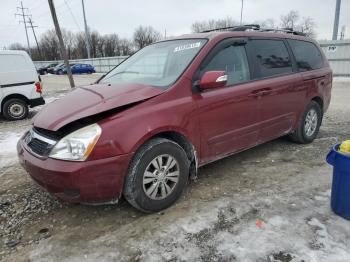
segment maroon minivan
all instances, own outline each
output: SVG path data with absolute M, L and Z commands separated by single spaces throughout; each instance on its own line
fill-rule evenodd
M 288 134 L 297 143 L 310 143 L 316 138 L 325 112 L 330 104 L 332 81 L 332 72 L 322 51 L 316 42 L 293 31 L 275 32 L 245 26 L 228 28 L 224 31 L 215 31 L 183 36 L 155 43 L 142 49 L 115 68 L 93 85 L 76 88 L 64 97 L 48 105 L 35 117 L 32 128 L 19 140 L 17 148 L 20 161 L 32 178 L 39 184 L 58 197 L 71 202 L 92 203 L 106 203 L 115 202 L 123 196 L 137 209 L 147 212 L 155 212 L 168 207 L 179 198 L 190 177 L 195 177 L 198 167 L 227 156 Z

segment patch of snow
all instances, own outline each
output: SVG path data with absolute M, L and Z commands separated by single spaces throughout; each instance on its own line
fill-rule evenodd
M 1 147 L 0 154 L 0 169 L 6 167 L 10 166 L 17 163 L 17 161 L 18 163 L 16 146 L 18 141 L 23 134 L 23 130 L 20 131 L 22 132 L 0 132 L 0 149 Z
M 55 101 L 59 98 L 59 96 L 57 97 L 45 97 L 45 103 L 48 104 Z
M 37 250 L 31 253 L 31 259 L 39 262 L 41 258 L 47 261 L 62 260 L 85 260 L 91 258 L 101 261 L 107 261 L 115 258 L 120 261 L 254 261 L 329 262 L 348 262 L 350 257 L 350 237 L 349 222 L 333 214 L 330 209 L 330 183 L 331 169 L 327 166 L 308 168 L 302 173 L 288 176 L 288 180 L 275 181 L 272 175 L 270 180 L 264 179 L 264 183 L 257 183 L 254 188 L 245 191 L 241 190 L 232 196 L 206 202 L 196 202 L 188 207 L 182 209 L 175 206 L 165 211 L 163 215 L 153 214 L 142 216 L 125 224 L 120 225 L 117 229 L 105 232 L 91 240 L 85 240 L 83 236 L 75 242 L 75 249 L 64 243 L 51 238 L 40 244 Z M 55 246 L 53 250 L 44 252 L 44 247 L 49 244 Z M 274 168 L 269 166 L 260 171 L 266 174 Z M 255 173 L 245 171 L 241 176 Z M 255 166 L 251 165 L 246 168 L 256 170 Z
M 326 201 L 329 199 L 327 197 L 323 196 L 315 196 L 315 200 L 320 201 Z

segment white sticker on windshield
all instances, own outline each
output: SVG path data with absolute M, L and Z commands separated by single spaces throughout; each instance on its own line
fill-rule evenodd
M 195 48 L 199 48 L 201 46 L 201 42 L 196 42 L 198 43 L 193 43 L 180 46 L 176 47 L 175 46 L 174 53 L 177 52 L 186 50 Z

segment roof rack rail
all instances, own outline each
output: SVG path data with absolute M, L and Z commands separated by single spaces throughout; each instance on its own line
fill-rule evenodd
M 252 31 L 265 32 L 282 33 L 291 34 L 295 35 L 306 36 L 306 34 L 302 32 L 296 31 L 291 28 L 280 28 L 282 29 L 276 28 L 261 28 L 260 25 L 256 24 L 250 24 L 246 25 L 238 26 L 225 27 L 208 30 L 203 31 L 200 33 L 205 33 L 217 31 Z
M 260 29 L 260 25 L 243 25 L 241 26 L 234 26 L 218 28 L 202 31 L 201 32 L 201 33 L 205 33 L 217 31 L 243 31 L 252 30 L 256 30 Z
M 302 32 L 296 31 L 291 28 L 264 28 L 259 31 L 266 32 L 273 32 L 278 33 L 278 32 L 291 34 L 295 35 L 306 36 L 306 34 Z

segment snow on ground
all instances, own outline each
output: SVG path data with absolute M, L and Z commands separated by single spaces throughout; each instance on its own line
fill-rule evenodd
M 349 222 L 333 214 L 329 205 L 330 199 L 329 180 L 330 176 L 329 169 L 322 166 L 288 178 L 283 184 L 274 184 L 269 181 L 265 181 L 245 193 L 239 192 L 231 197 L 222 198 L 218 200 L 200 203 L 191 206 L 184 212 L 178 208 L 169 209 L 164 215 L 154 214 L 141 217 L 110 232 L 102 232 L 98 238 L 88 240 L 83 238 L 84 233 L 74 235 L 76 249 L 64 242 L 51 239 L 43 241 L 30 255 L 30 259 L 34 261 L 81 261 L 108 261 L 112 260 L 123 261 L 260 261 L 273 262 L 277 261 L 300 262 L 345 262 L 350 260 L 350 230 L 346 230 Z M 251 172 L 247 171 L 243 176 Z
M 4 132 L 0 131 L 0 146 L 1 150 L 0 151 L 0 169 L 5 168 L 12 165 L 17 163 L 17 153 L 16 146 L 19 139 L 22 135 L 24 130 L 20 130 L 20 132 L 16 131 L 17 132 Z M 1 177 L 1 172 L 0 175 Z

